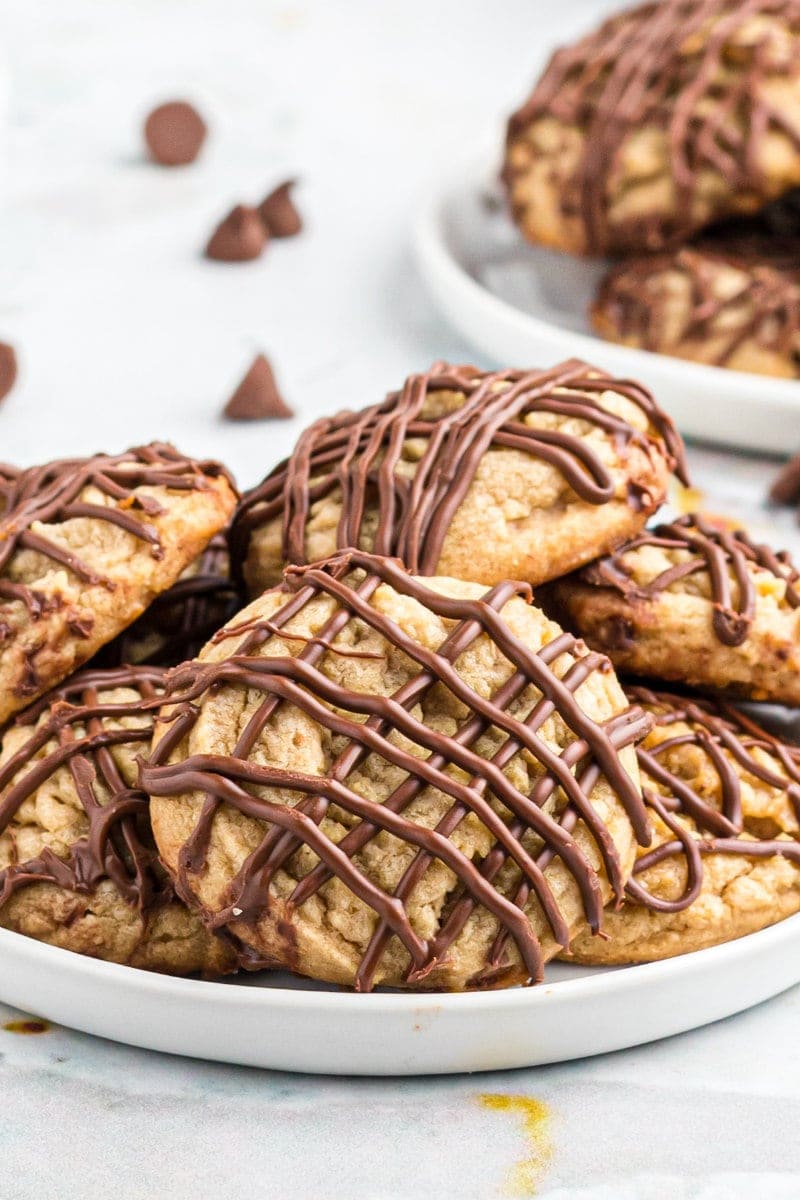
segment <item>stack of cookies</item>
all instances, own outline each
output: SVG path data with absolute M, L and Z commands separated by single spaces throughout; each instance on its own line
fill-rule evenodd
M 647 527 L 665 500 L 671 473 L 687 483 L 681 438 L 646 388 L 572 360 L 548 370 L 490 372 L 439 362 L 376 405 L 320 419 L 302 434 L 292 455 L 240 500 L 225 468 L 159 445 L 23 470 L 0 469 L 0 925 L 54 945 L 115 962 L 175 973 L 281 968 L 342 986 L 464 990 L 537 982 L 547 961 L 562 954 L 587 962 L 629 962 L 681 953 L 763 927 L 800 909 L 800 752 L 763 730 L 720 695 L 799 703 L 800 579 L 788 559 L 698 515 Z
M 575 254 L 617 258 L 601 283 L 590 312 L 594 328 L 608 340 L 697 361 L 786 378 L 800 377 L 800 209 L 796 190 L 800 184 L 800 7 L 795 0 L 661 0 L 618 14 L 574 45 L 556 52 L 526 103 L 509 120 L 504 172 L 512 213 L 529 240 Z

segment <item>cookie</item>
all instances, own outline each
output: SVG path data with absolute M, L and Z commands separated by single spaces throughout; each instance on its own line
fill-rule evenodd
M 237 500 L 232 482 L 220 464 L 189 460 L 171 446 L 155 443 L 119 455 L 60 461 L 22 471 L 0 491 L 4 507 L 0 515 L 0 724 L 90 659 L 95 652 L 133 622 L 155 598 L 172 584 L 226 524 Z
M 142 667 L 107 671 L 85 670 L 38 702 L 7 728 L 0 742 L 0 926 L 53 945 L 96 958 L 169 973 L 221 972 L 233 969 L 236 959 L 228 944 L 206 931 L 197 917 L 175 898 L 169 879 L 159 863 L 149 824 L 148 798 L 136 785 L 137 757 L 148 750 L 154 724 L 154 703 L 163 692 L 164 671 Z
M 590 314 L 595 330 L 607 340 L 699 362 L 784 378 L 800 377 L 800 239 L 777 239 L 755 234 L 732 233 L 672 251 L 625 260 L 613 268 L 601 282 Z
M 219 534 L 214 537 L 204 551 L 183 573 L 178 581 L 154 600 L 138 620 L 99 651 L 92 660 L 92 666 L 115 667 L 130 664 L 173 666 L 197 655 L 210 637 L 242 607 L 243 601 L 229 574 L 229 556 L 225 535 Z
M 526 103 L 509 118 L 504 173 L 511 210 L 524 235 L 534 242 L 579 254 L 600 255 L 653 251 L 685 241 L 714 221 L 753 213 L 800 182 L 800 6 L 793 0 L 660 0 L 615 15 L 582 40 L 555 53 Z
M 233 522 L 230 540 L 234 572 L 242 572 L 252 595 L 279 582 L 283 566 L 318 560 L 348 546 L 399 557 L 413 574 L 443 574 L 490 585 L 511 577 L 537 585 L 597 556 L 639 530 L 664 499 L 669 471 L 674 468 L 685 478 L 682 443 L 671 421 L 640 384 L 617 380 L 583 363 L 572 360 L 547 371 L 479 371 L 473 367 L 436 364 L 426 373 L 412 376 L 380 405 L 319 420 L 302 434 L 292 455 L 244 498 Z
M 603 938 L 581 935 L 572 943 L 569 958 L 583 963 L 614 964 L 653 961 L 723 943 L 771 925 L 800 910 L 800 750 L 780 742 L 730 706 L 630 688 L 628 697 L 654 716 L 656 725 L 637 751 L 645 798 L 654 818 L 653 846 L 639 851 L 634 875 L 627 887 L 627 900 L 620 910 L 607 912 Z
M 607 653 L 618 669 L 653 678 L 679 682 L 703 689 L 728 690 L 747 698 L 800 705 L 800 576 L 788 554 L 751 541 L 744 532 L 722 529 L 696 513 L 649 530 L 621 546 L 616 551 L 554 585 L 553 593 L 560 618 L 596 649 Z
M 365 991 L 376 985 L 460 990 L 538 980 L 543 965 L 579 926 L 598 927 L 605 898 L 620 892 L 633 864 L 635 837 L 648 837 L 632 744 L 649 726 L 641 713 L 630 709 L 606 658 L 591 653 L 533 607 L 525 585 L 505 582 L 491 589 L 451 579 L 411 577 L 397 561 L 353 551 L 312 567 L 288 569 L 284 586 L 265 593 L 220 633 L 199 659 L 174 671 L 150 761 L 141 769 L 159 849 L 182 897 L 201 910 L 207 926 L 224 928 L 247 948 L 252 960 Z

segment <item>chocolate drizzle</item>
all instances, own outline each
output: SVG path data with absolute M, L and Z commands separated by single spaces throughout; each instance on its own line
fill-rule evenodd
M 399 938 L 411 959 L 405 980 L 413 986 L 443 962 L 477 905 L 485 907 L 497 920 L 498 932 L 483 969 L 470 985 L 485 986 L 507 977 L 506 941 L 514 941 L 529 979 L 541 979 L 542 952 L 525 907 L 535 897 L 557 942 L 565 946 L 570 934 L 543 869 L 558 856 L 579 887 L 589 924 L 596 930 L 602 922 L 602 895 L 596 873 L 571 834 L 582 820 L 594 839 L 616 897 L 623 895 L 624 881 L 616 848 L 591 803 L 591 790 L 603 776 L 621 800 L 642 845 L 650 836 L 639 792 L 619 759 L 619 750 L 644 736 L 649 724 L 639 709 L 628 709 L 599 724 L 580 708 L 574 692 L 591 674 L 609 670 L 607 658 L 584 652 L 560 679 L 551 666 L 561 655 L 581 653 L 581 644 L 565 632 L 535 653 L 513 635 L 501 612 L 513 595 L 531 599 L 526 585 L 502 582 L 474 601 L 443 596 L 411 577 L 393 560 L 351 551 L 312 567 L 287 569 L 281 607 L 264 622 L 255 618 L 220 632 L 220 639 L 242 637 L 232 657 L 221 661 L 187 663 L 171 674 L 165 725 L 150 762 L 142 764 L 140 783 L 154 797 L 200 791 L 206 797 L 194 831 L 180 853 L 176 887 L 185 899 L 193 894 L 188 876 L 203 871 L 216 812 L 224 803 L 265 824 L 264 837 L 230 885 L 227 906 L 205 920 L 212 926 L 232 925 L 234 934 L 271 908 L 273 878 L 302 845 L 309 847 L 320 861 L 297 881 L 287 904 L 290 912 L 303 905 L 335 876 L 376 913 L 377 921 L 355 978 L 357 990 L 370 990 L 390 939 Z M 359 694 L 333 681 L 320 668 L 325 655 L 359 653 L 335 640 L 356 618 L 417 664 L 418 672 L 391 695 Z M 326 776 L 304 773 L 249 760 L 249 755 L 282 703 L 297 707 L 337 738 L 336 758 Z M 265 697 L 229 755 L 199 754 L 169 762 L 200 716 L 203 697 L 223 687 L 250 689 Z M 436 650 L 423 647 L 370 604 L 370 596 L 384 583 L 453 624 Z M 409 920 L 406 903 L 437 858 L 453 871 L 459 883 L 434 936 L 422 939 Z M 491 697 L 478 694 L 461 678 L 453 664 L 480 635 L 489 636 L 513 666 L 513 672 Z M 359 853 L 384 830 L 415 848 L 415 855 L 392 895 L 371 879 Z M 282 633 L 282 638 L 300 644 L 295 656 L 256 657 L 257 651 L 318 596 L 332 597 L 337 607 L 313 639 Z M 371 753 L 404 771 L 403 781 L 379 804 L 348 786 L 348 777 Z M 452 737 L 427 727 L 413 712 L 430 691 L 444 685 L 469 712 Z M 473 862 L 449 839 L 470 812 L 475 814 L 496 840 L 486 857 Z M 451 806 L 433 830 L 404 815 L 407 806 L 428 786 L 451 798 Z M 520 751 L 529 751 L 542 770 L 528 795 L 518 790 L 503 770 Z M 332 804 L 358 819 L 337 845 L 328 839 L 319 825 Z M 574 738 L 560 754 L 541 739 L 541 726 L 556 712 Z M 489 761 L 474 750 L 476 740 L 491 727 L 507 736 Z M 541 693 L 524 716 L 512 715 L 509 707 L 531 686 Z M 258 795 L 266 786 L 302 796 L 295 804 L 278 804 Z M 412 755 L 388 738 L 395 729 L 423 751 Z M 559 788 L 564 801 L 556 817 L 542 808 Z M 515 880 L 498 887 L 498 875 L 506 864 L 516 865 Z M 528 852 L 534 834 L 539 848 Z M 498 816 L 497 801 L 508 815 Z
M 660 912 L 679 912 L 697 900 L 703 881 L 702 855 L 736 854 L 752 858 L 785 857 L 800 866 L 800 844 L 788 840 L 748 837 L 741 792 L 741 773 L 746 773 L 786 795 L 800 824 L 800 748 L 787 746 L 729 704 L 651 691 L 641 687 L 626 688 L 629 699 L 653 715 L 657 728 L 685 723 L 689 728 L 657 742 L 651 738 L 637 748 L 645 801 L 675 836 L 636 858 L 635 877 L 671 856 L 684 855 L 686 862 L 686 883 L 682 896 L 668 901 L 652 895 L 634 876 L 625 889 L 629 899 Z M 718 777 L 718 798 L 712 803 L 665 765 L 661 757 L 683 745 L 699 749 Z M 700 837 L 694 837 L 676 818 L 688 818 Z M 768 756 L 773 765 L 768 765 L 762 756 Z
M 604 505 L 616 494 L 614 477 L 584 438 L 564 430 L 526 424 L 527 416 L 543 414 L 586 421 L 615 441 L 620 450 L 633 442 L 650 451 L 654 439 L 602 407 L 600 397 L 607 389 L 626 397 L 644 413 L 682 479 L 686 478 L 682 443 L 669 417 L 659 409 L 650 393 L 634 382 L 617 380 L 574 359 L 546 371 L 503 371 L 484 373 L 472 367 L 437 363 L 426 373 L 409 377 L 400 392 L 390 394 L 382 404 L 317 421 L 302 434 L 292 455 L 245 497 L 232 525 L 231 545 L 234 570 L 241 570 L 253 531 L 281 517 L 284 560 L 298 565 L 307 561 L 305 534 L 312 506 L 330 495 L 341 496 L 342 508 L 336 539 L 338 549 L 361 546 L 365 516 L 377 513 L 373 552 L 399 557 L 413 574 L 434 574 L 450 524 L 472 484 L 485 451 L 501 446 L 522 451 L 555 467 L 578 497 L 591 505 Z M 434 418 L 425 414 L 427 400 L 438 393 L 463 393 L 464 404 Z M 424 439 L 424 448 L 409 455 L 409 440 Z M 630 497 L 633 508 L 641 505 L 641 497 Z M 399 470 L 415 463 L 413 474 Z
M 574 45 L 557 50 L 527 102 L 509 119 L 508 146 L 523 138 L 532 122 L 549 117 L 582 132 L 583 148 L 572 176 L 558 183 L 564 216 L 581 219 L 588 253 L 600 255 L 613 251 L 656 248 L 686 240 L 698 229 L 697 201 L 708 171 L 725 181 L 725 193 L 718 202 L 717 218 L 738 211 L 743 202 L 765 191 L 759 160 L 764 140 L 778 131 L 800 151 L 800 135 L 791 118 L 760 84 L 769 73 L 790 79 L 800 64 L 800 4 L 795 0 L 659 0 L 616 15 Z M 653 127 L 664 129 L 668 140 L 674 211 L 646 211 L 641 215 L 612 219 L 610 209 L 624 151 L 635 131 Z M 736 39 L 747 23 L 771 17 L 789 27 L 784 41 L 766 31 L 754 42 Z M 519 168 L 506 159 L 505 177 L 510 184 Z
M 142 912 L 171 899 L 172 889 L 159 864 L 148 822 L 149 799 L 141 790 L 127 786 L 112 752 L 112 747 L 127 746 L 132 754 L 150 747 L 154 718 L 164 686 L 164 672 L 154 667 L 127 667 L 115 670 L 84 670 L 29 708 L 8 728 L 30 727 L 30 736 L 0 767 L 0 835 L 8 832 L 13 839 L 13 822 L 22 805 L 60 769 L 68 770 L 88 823 L 88 832 L 74 841 L 63 859 L 46 846 L 37 857 L 0 869 L 0 907 L 25 886 L 47 883 L 81 894 L 90 894 L 104 878 L 112 881 L 122 897 Z M 110 691 L 122 688 L 131 689 L 136 695 L 123 699 L 109 699 Z M 136 722 L 118 727 L 132 717 Z
M 194 566 L 194 573 L 186 574 L 157 598 L 135 623 L 99 651 L 92 661 L 93 666 L 116 667 L 133 663 L 172 666 L 196 655 L 215 632 L 230 619 L 243 603 L 237 588 L 229 577 L 227 543 L 223 534 L 214 537 Z
M 761 349 L 784 358 L 800 376 L 800 238 L 783 239 L 750 233 L 731 231 L 725 235 L 682 248 L 675 252 L 626 260 L 613 267 L 602 281 L 591 313 L 599 332 L 644 348 L 726 365 L 744 344 L 753 340 Z M 672 330 L 674 299 L 667 277 L 676 273 L 684 277 L 689 288 L 685 317 L 677 331 Z M 719 286 L 720 269 L 733 268 L 743 274 L 737 290 Z M 716 347 L 711 359 L 710 346 Z
M 598 560 L 577 572 L 579 581 L 603 588 L 611 588 L 635 605 L 637 601 L 651 601 L 675 583 L 698 573 L 708 573 L 711 585 L 713 612 L 712 625 L 718 641 L 730 646 L 741 645 L 747 638 L 755 615 L 756 591 L 751 568 L 758 567 L 785 581 L 785 600 L 793 608 L 800 607 L 800 576 L 786 551 L 776 552 L 766 545 L 752 542 L 742 530 L 730 531 L 718 528 L 700 514 L 690 514 L 648 530 L 621 546 L 612 554 Z M 637 584 L 631 576 L 632 568 L 625 564 L 624 557 L 643 547 L 657 547 L 669 552 L 688 552 L 689 558 L 668 568 L 646 584 Z
M 125 530 L 150 547 L 151 556 L 158 559 L 163 553 L 158 531 L 147 519 L 163 515 L 164 507 L 153 497 L 137 489 L 145 487 L 162 487 L 174 492 L 208 489 L 209 479 L 228 474 L 219 463 L 188 460 L 169 444 L 153 443 L 116 456 L 98 455 L 89 458 L 58 461 L 21 471 L 14 477 L 0 482 L 0 493 L 5 505 L 0 511 L 0 600 L 21 601 L 33 617 L 41 616 L 47 601 L 22 584 L 7 578 L 13 556 L 23 550 L 36 552 L 73 573 L 87 585 L 113 589 L 115 584 L 49 537 L 40 526 L 80 518 L 99 520 Z M 112 503 L 106 504 L 81 498 L 85 489 L 92 487 Z

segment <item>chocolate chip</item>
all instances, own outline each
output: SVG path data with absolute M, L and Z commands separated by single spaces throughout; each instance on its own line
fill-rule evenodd
M 17 377 L 17 360 L 15 350 L 11 345 L 0 342 L 0 403 L 12 389 Z
M 258 207 L 259 214 L 270 235 L 276 238 L 284 238 L 297 235 L 302 230 L 302 220 L 290 194 L 291 190 L 295 185 L 296 180 L 288 180 L 278 186 L 268 194 Z
M 771 486 L 769 493 L 770 500 L 776 504 L 791 504 L 800 500 L 800 453 L 788 461 L 781 470 Z
M 268 236 L 256 209 L 239 205 L 230 212 L 216 228 L 207 244 L 205 253 L 208 258 L 226 262 L 236 262 L 253 260 L 261 254 L 268 240 Z
M 207 127 L 203 119 L 193 106 L 183 101 L 172 101 L 159 106 L 150 113 L 145 122 L 144 135 L 150 156 L 157 163 L 167 166 L 187 165 L 195 161 L 206 138 Z
M 236 420 L 290 419 L 294 414 L 282 397 L 276 383 L 271 366 L 265 356 L 258 355 L 226 405 L 223 413 L 227 419 Z

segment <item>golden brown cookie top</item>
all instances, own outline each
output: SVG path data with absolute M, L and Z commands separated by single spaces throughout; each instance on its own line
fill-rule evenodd
M 580 222 L 584 250 L 592 254 L 657 248 L 684 240 L 709 221 L 740 211 L 752 211 L 798 182 L 800 58 L 800 4 L 795 0 L 662 0 L 616 14 L 574 45 L 557 50 L 526 103 L 509 119 L 509 151 L 531 127 L 540 124 L 538 145 L 566 163 L 567 176 L 559 182 L 563 216 Z M 506 165 L 507 176 L 517 170 L 511 153 Z
M 34 615 L 42 608 L 35 589 L 36 581 L 55 564 L 87 584 L 111 585 L 109 580 L 95 563 L 91 545 L 76 553 L 52 528 L 74 519 L 93 520 L 128 532 L 157 560 L 162 556 L 161 537 L 154 519 L 168 512 L 169 494 L 208 491 L 214 479 L 227 478 L 233 491 L 233 485 L 221 463 L 190 460 L 166 443 L 152 443 L 115 456 L 100 454 L 84 459 L 62 460 L 23 470 L 6 480 L 0 535 L 0 598 L 22 600 Z
M 586 921 L 596 929 L 602 919 L 601 875 L 620 894 L 627 873 L 602 814 L 619 805 L 629 846 L 632 827 L 643 842 L 648 837 L 631 746 L 648 726 L 638 711 L 629 709 L 605 657 L 590 652 L 532 606 L 526 586 L 507 582 L 490 589 L 452 579 L 415 579 L 394 560 L 352 551 L 321 564 L 287 570 L 284 587 L 265 593 L 219 634 L 200 659 L 173 672 L 151 759 L 140 777 L 152 800 L 158 844 L 184 895 L 194 894 L 219 923 L 242 935 L 285 904 L 280 934 L 284 964 L 311 973 L 305 962 L 290 962 L 293 921 L 303 916 L 317 940 L 344 937 L 354 960 L 352 983 L 367 990 L 381 974 L 385 955 L 402 945 L 407 987 L 444 964 L 468 922 L 488 922 L 494 930 L 473 970 L 486 984 L 503 975 L 507 941 L 518 951 L 526 978 L 539 978 L 543 959 L 525 900 L 536 900 L 558 944 L 570 938 L 560 907 L 567 884 L 552 889 L 544 870 L 556 858 L 580 893 Z M 590 829 L 594 849 L 587 857 L 572 836 L 579 821 Z
M 640 851 L 627 891 L 629 898 L 662 912 L 679 912 L 697 898 L 703 882 L 703 859 L 709 855 L 742 855 L 753 858 L 785 857 L 800 865 L 800 847 L 795 840 L 800 832 L 800 748 L 784 743 L 729 704 L 635 687 L 626 689 L 629 699 L 654 717 L 654 727 L 637 749 L 644 798 L 655 816 L 655 846 Z M 686 859 L 685 888 L 680 896 L 662 894 L 661 882 L 672 880 L 673 872 L 665 872 L 663 881 L 653 868 L 677 856 Z M 646 874 L 646 887 L 640 880 Z
M 171 888 L 158 863 L 147 816 L 149 799 L 136 785 L 136 758 L 150 746 L 155 714 L 164 685 L 164 671 L 153 667 L 123 667 L 115 670 L 85 670 L 37 702 L 6 729 L 0 744 L 0 907 L 23 888 L 43 881 L 71 891 L 89 893 L 105 880 L 111 880 L 122 898 L 142 911 L 171 899 Z
M 740 645 L 747 637 L 754 619 L 758 598 L 769 600 L 784 611 L 800 608 L 800 576 L 787 551 L 773 551 L 768 545 L 754 543 L 743 530 L 724 529 L 699 513 L 683 515 L 670 523 L 658 525 L 619 547 L 616 551 L 581 569 L 574 577 L 577 582 L 617 592 L 635 608 L 637 603 L 648 603 L 663 593 L 684 592 L 710 599 L 713 606 L 712 626 L 717 639 L 728 646 Z
M 114 456 L 99 454 L 88 458 L 58 461 L 20 471 L 0 484 L 0 665 L 0 723 L 68 676 L 138 617 L 156 596 L 171 586 L 218 532 L 226 527 L 238 496 L 231 480 L 220 463 L 195 461 L 166 444 L 154 443 Z
M 488 451 L 505 451 L 511 464 L 522 455 L 547 465 L 549 470 L 534 494 L 528 494 L 528 509 L 511 515 L 510 521 L 522 521 L 536 509 L 579 500 L 598 508 L 616 498 L 621 482 L 609 463 L 623 463 L 628 446 L 663 459 L 684 478 L 683 444 L 673 424 L 642 385 L 614 378 L 575 359 L 548 370 L 482 372 L 473 367 L 437 363 L 427 372 L 409 377 L 400 392 L 391 393 L 383 403 L 321 419 L 302 434 L 292 455 L 244 498 L 233 523 L 231 541 L 235 569 L 241 569 L 254 535 L 279 519 L 283 561 L 298 564 L 350 546 L 399 557 L 413 573 L 434 574 L 453 520 L 477 478 Z M 310 551 L 308 532 L 310 522 L 326 540 L 335 526 L 335 543 L 321 554 Z M 644 507 L 650 502 L 631 481 L 625 498 L 633 509 Z

